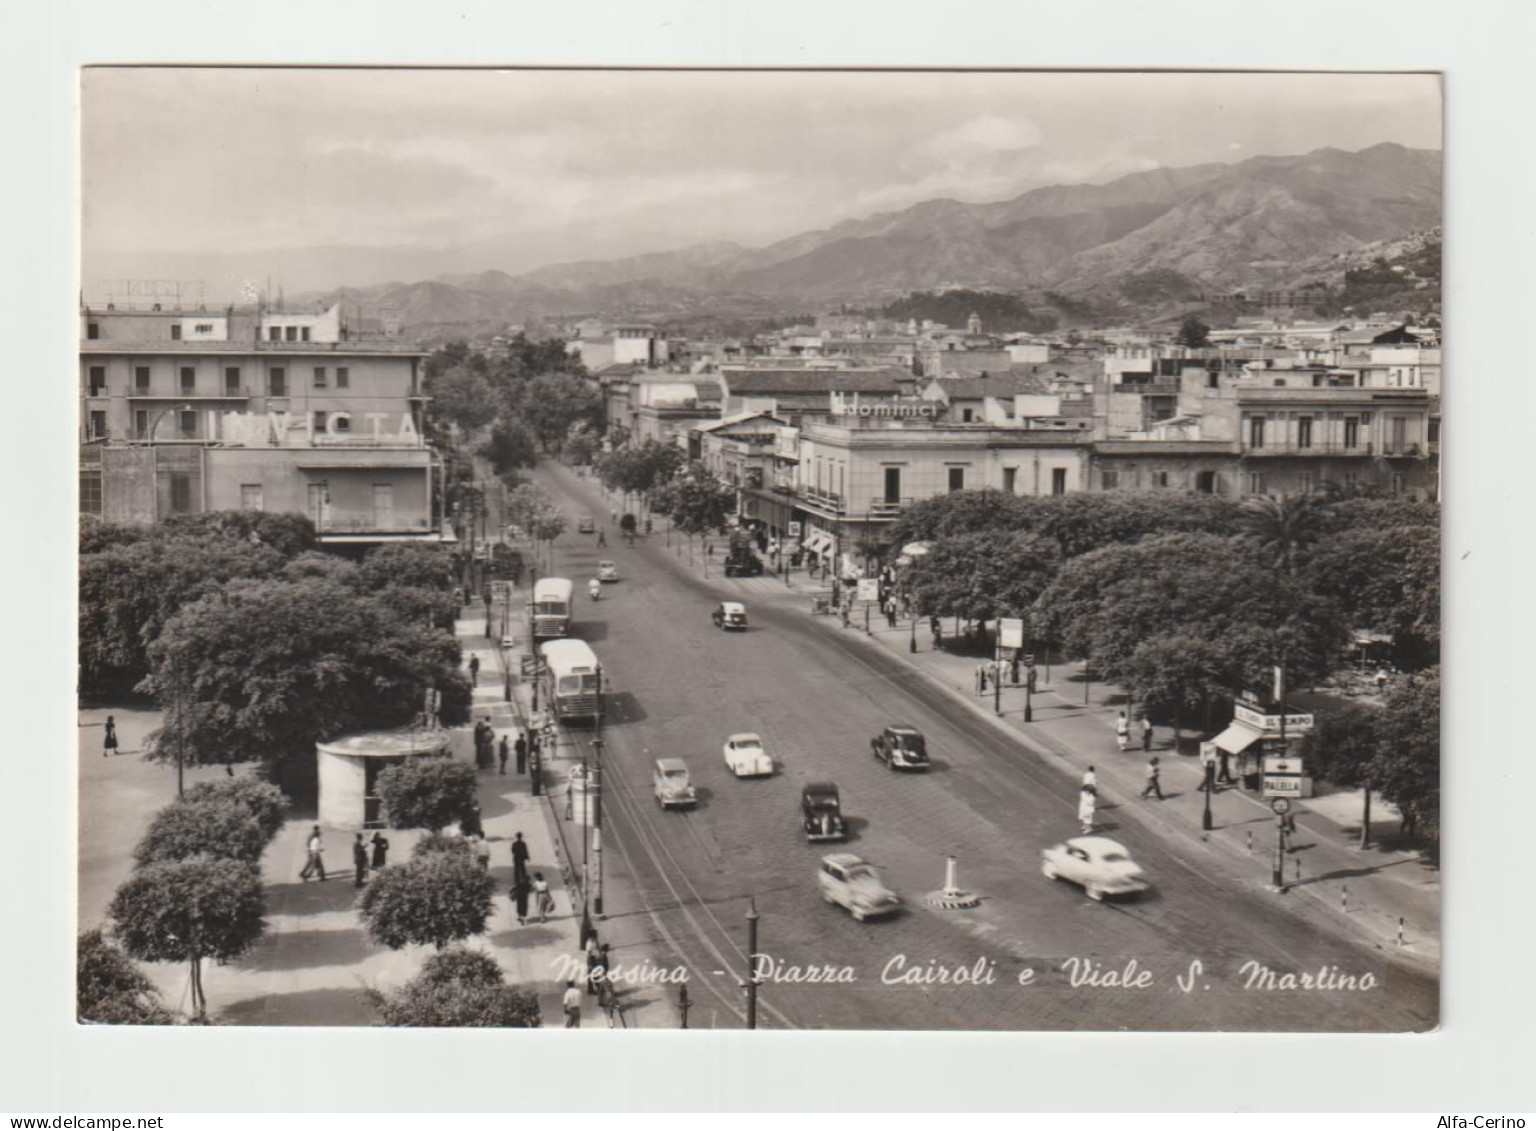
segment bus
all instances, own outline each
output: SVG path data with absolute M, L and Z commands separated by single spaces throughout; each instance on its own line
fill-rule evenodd
M 544 684 L 546 702 L 556 718 L 563 722 L 574 719 L 600 720 L 602 707 L 601 668 L 594 653 L 585 642 L 573 639 L 557 639 L 543 644 L 539 649 L 545 665 Z
M 569 579 L 553 577 L 539 579 L 534 585 L 532 602 L 529 608 L 532 635 L 534 639 L 553 639 L 567 636 L 570 630 L 573 583 Z

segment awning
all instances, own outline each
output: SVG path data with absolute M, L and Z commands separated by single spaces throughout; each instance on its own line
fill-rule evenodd
M 1220 748 L 1233 755 L 1240 754 L 1250 745 L 1261 737 L 1259 733 L 1241 724 L 1234 723 L 1215 738 L 1214 743 Z
M 809 552 L 818 555 L 826 553 L 831 549 L 833 542 L 832 538 L 824 532 L 816 531 L 802 543 L 803 548 Z

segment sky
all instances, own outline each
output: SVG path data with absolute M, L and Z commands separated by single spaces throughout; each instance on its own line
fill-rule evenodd
M 1107 181 L 1135 171 L 1393 142 L 1420 149 L 1441 147 L 1440 82 L 1430 75 L 1019 73 L 465 71 L 111 67 L 86 69 L 82 82 L 82 243 L 86 297 L 99 299 L 117 278 L 200 278 L 211 298 L 235 298 L 243 282 L 269 278 L 292 292 L 499 269 L 515 274 L 553 263 L 612 258 L 726 239 L 750 247 L 939 197 L 974 202 L 1003 200 L 1043 185 Z

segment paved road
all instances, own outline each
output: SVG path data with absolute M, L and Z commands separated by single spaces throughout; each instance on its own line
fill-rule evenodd
M 1076 832 L 1074 783 L 889 654 L 775 592 L 773 581 L 703 581 L 665 547 L 660 533 L 629 550 L 609 531 L 610 547 L 598 552 L 594 536 L 565 535 L 557 549 L 557 566 L 578 581 L 591 576 L 599 556 L 617 559 L 625 577 L 595 605 L 580 596 L 576 634 L 592 643 L 604 665 L 609 699 L 606 770 L 608 908 L 618 930 L 649 932 L 655 954 L 672 954 L 690 970 L 695 1025 L 740 1025 L 747 898 L 756 898 L 761 950 L 782 967 L 857 979 L 827 984 L 772 981 L 761 990 L 760 1022 L 764 1027 L 1086 1029 L 1411 1030 L 1435 1025 L 1438 997 L 1434 978 L 1387 962 L 1380 952 L 1329 934 L 1318 920 L 1255 886 L 1224 874 L 1220 858 L 1183 859 L 1139 823 L 1135 798 L 1100 807 L 1100 818 L 1147 869 L 1155 889 L 1133 902 L 1093 904 L 1075 887 L 1049 882 L 1039 872 L 1039 849 Z M 814 877 L 822 849 L 806 844 L 798 828 L 798 795 L 803 783 L 828 778 L 840 785 L 852 832 L 847 847 L 875 863 L 908 904 L 900 918 L 861 924 L 821 901 Z M 927 775 L 894 775 L 869 755 L 868 740 L 884 723 L 907 721 L 926 731 L 934 766 Z M 650 761 L 665 754 L 687 759 L 701 799 L 695 812 L 660 812 L 650 796 Z M 780 768 L 772 780 L 738 781 L 725 769 L 720 749 L 727 734 L 741 729 L 760 732 Z M 1247 962 L 1275 972 L 1374 979 L 1374 988 L 1248 988 Z M 974 911 L 935 911 L 921 897 L 941 885 L 946 854 L 959 858 L 961 884 L 985 897 Z M 721 633 L 709 621 L 713 601 L 734 594 L 747 602 L 753 625 L 747 633 Z M 574 515 L 609 510 L 559 471 L 544 479 Z M 1072 968 L 1142 982 L 1134 986 L 1068 984 Z M 938 971 L 978 971 L 981 985 L 933 983 Z M 926 981 L 889 983 L 891 975 L 914 971 Z

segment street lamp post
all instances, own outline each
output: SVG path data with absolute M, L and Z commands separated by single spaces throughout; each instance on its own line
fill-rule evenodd
M 594 893 L 594 911 L 599 920 L 605 919 L 603 893 L 602 820 L 602 780 L 604 741 L 602 735 L 603 707 L 602 669 L 600 665 L 596 672 L 597 690 L 597 708 L 596 723 L 597 733 L 592 742 L 593 760 L 593 775 L 588 788 L 593 792 L 593 832 L 596 878 Z
M 747 1003 L 746 1028 L 754 1031 L 757 1026 L 757 990 L 758 984 L 756 965 L 758 950 L 758 915 L 755 905 L 755 897 L 749 900 L 749 909 L 746 916 L 748 927 L 748 974 L 746 983 Z
M 1024 722 L 1029 723 L 1033 722 L 1032 703 L 1032 697 L 1035 687 L 1035 666 L 1031 664 L 1026 674 L 1025 684 L 1026 692 L 1026 702 L 1024 714 Z
M 916 630 L 917 618 L 915 610 L 911 611 L 909 646 L 909 652 L 914 654 L 918 651 Z
M 1204 764 L 1204 804 L 1202 820 L 1202 830 L 1208 832 L 1213 829 L 1212 807 L 1212 795 L 1214 791 L 1214 763 L 1209 761 Z

